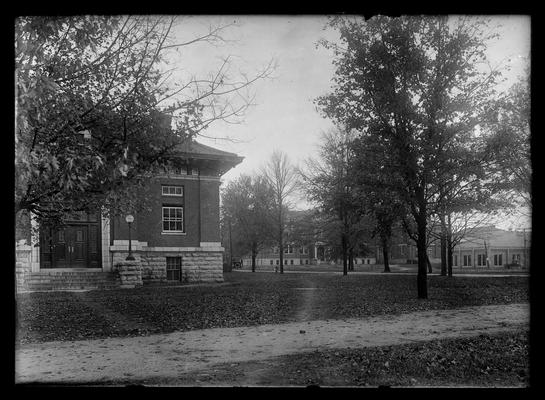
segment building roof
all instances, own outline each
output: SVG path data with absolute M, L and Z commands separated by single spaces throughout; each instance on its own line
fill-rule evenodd
M 185 142 L 176 146 L 176 148 L 180 154 L 189 156 L 191 158 L 215 159 L 222 160 L 228 160 L 237 161 L 236 164 L 240 163 L 243 159 L 243 157 L 237 155 L 237 154 L 221 150 L 199 143 L 193 139 L 191 142 Z
M 493 226 L 488 226 L 486 227 L 478 228 L 461 241 L 460 247 L 483 247 L 486 240 L 488 246 L 495 247 L 514 247 L 521 248 L 530 246 L 531 232 L 529 231 L 509 231 L 497 228 Z
M 222 175 L 234 167 L 242 162 L 244 158 L 234 153 L 223 151 L 200 143 L 194 140 L 176 145 L 176 149 L 177 157 L 187 160 L 191 162 L 195 161 L 202 165 L 210 165 Z

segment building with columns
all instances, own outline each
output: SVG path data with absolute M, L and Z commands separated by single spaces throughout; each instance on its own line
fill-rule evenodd
M 531 231 L 520 231 L 499 229 L 494 226 L 486 226 L 474 230 L 461 240 L 460 244 L 456 246 L 453 255 L 453 265 L 462 268 L 466 267 L 471 267 L 475 268 L 480 267 L 503 267 L 505 268 L 516 267 L 528 268 L 530 264 L 530 245 Z
M 219 189 L 221 176 L 242 161 L 242 157 L 192 141 L 177 147 L 176 167 L 154 176 L 141 195 L 146 196 L 151 205 L 150 210 L 135 214 L 131 227 L 130 246 L 136 267 L 128 267 L 138 283 L 223 281 L 223 248 L 221 244 L 219 225 Z M 18 290 L 106 287 L 117 287 L 120 282 L 120 271 L 115 267 L 125 263 L 129 250 L 129 225 L 123 216 L 107 217 L 98 213 L 77 212 L 66 216 L 66 226 L 54 231 L 37 228 L 38 234 L 33 236 L 29 228 L 23 236 L 29 239 L 18 239 L 16 247 L 16 282 Z

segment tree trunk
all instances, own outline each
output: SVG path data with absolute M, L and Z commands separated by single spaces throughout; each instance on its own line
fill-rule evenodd
M 232 234 L 231 219 L 229 218 L 229 241 L 229 257 L 228 261 L 229 265 L 229 270 L 233 269 L 232 268 L 233 260 L 232 262 L 233 257 L 232 238 Z
M 446 276 L 447 274 L 447 247 L 446 234 L 445 219 L 444 215 L 441 215 L 441 235 L 440 239 L 441 253 L 441 273 L 440 271 L 441 276 Z
M 487 246 L 486 240 L 484 240 L 485 256 L 486 264 L 487 268 L 490 268 L 489 259 L 488 247 Z
M 446 236 L 447 258 L 448 262 L 447 267 L 447 273 L 449 277 L 453 277 L 453 254 L 454 248 L 453 244 L 452 237 L 451 223 L 450 214 L 448 216 L 448 223 L 446 231 Z
M 283 239 L 281 234 L 279 241 L 279 253 L 280 269 L 280 273 L 283 274 L 283 264 L 284 266 L 283 259 Z
M 348 260 L 349 264 L 348 267 L 349 271 L 354 271 L 354 261 L 353 252 L 353 248 L 350 248 L 349 251 L 348 256 Z
M 427 282 L 427 257 L 426 234 L 426 223 L 427 225 L 425 206 L 423 206 L 421 201 L 421 205 L 417 220 L 417 248 L 418 262 L 417 285 L 418 299 L 428 299 Z
M 347 251 L 348 253 L 347 245 L 347 241 L 346 236 L 343 232 L 342 237 L 342 247 L 343 267 L 343 275 L 347 275 Z
M 388 239 L 384 237 L 382 239 L 382 244 L 384 263 L 384 270 L 383 272 L 387 273 L 391 272 L 389 265 L 389 246 Z
M 278 198 L 278 206 L 279 204 L 278 213 L 278 220 L 279 226 L 278 224 L 279 244 L 279 249 L 280 255 L 279 253 L 280 267 L 280 274 L 283 274 L 284 270 L 283 243 L 283 234 L 284 228 L 282 210 L 283 203 L 281 198 Z
M 450 244 L 447 244 L 447 273 L 449 277 L 452 277 L 453 275 L 453 250 Z M 447 243 L 449 242 L 447 239 Z
M 433 272 L 432 267 L 432 265 L 430 261 L 428 253 L 426 251 L 426 261 L 428 269 L 428 273 L 432 273 Z
M 257 252 L 254 244 L 252 247 L 252 272 L 255 272 L 256 266 L 256 258 Z

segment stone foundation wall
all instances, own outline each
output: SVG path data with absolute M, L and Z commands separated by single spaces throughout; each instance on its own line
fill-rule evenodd
M 182 257 L 181 278 L 182 282 L 223 282 L 223 277 L 222 252 L 214 251 L 197 251 L 181 252 L 159 251 L 145 251 L 140 254 L 142 269 L 142 279 L 145 283 L 166 282 L 166 257 Z
M 140 262 L 132 260 L 128 261 L 123 261 L 115 264 L 115 271 L 118 273 L 120 281 L 120 288 L 133 288 L 138 286 L 142 286 L 143 282 L 142 280 L 141 267 Z
M 142 274 L 142 278 L 144 282 L 149 283 L 161 282 L 166 281 L 166 257 L 171 257 L 180 256 L 180 253 L 166 253 L 148 252 L 144 252 L 141 256 Z
M 26 288 L 26 283 L 31 273 L 31 246 L 18 246 L 16 249 L 16 263 L 15 267 L 16 287 L 16 291 Z
M 185 253 L 182 257 L 182 280 L 187 279 L 188 282 L 223 282 L 223 275 L 222 252 L 217 252 L 203 251 L 201 252 L 191 252 Z

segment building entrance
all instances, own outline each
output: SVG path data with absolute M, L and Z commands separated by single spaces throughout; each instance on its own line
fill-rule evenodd
M 101 268 L 100 227 L 99 217 L 96 213 L 76 212 L 66 216 L 64 226 L 58 229 L 44 228 L 40 230 L 40 269 L 59 268 Z

